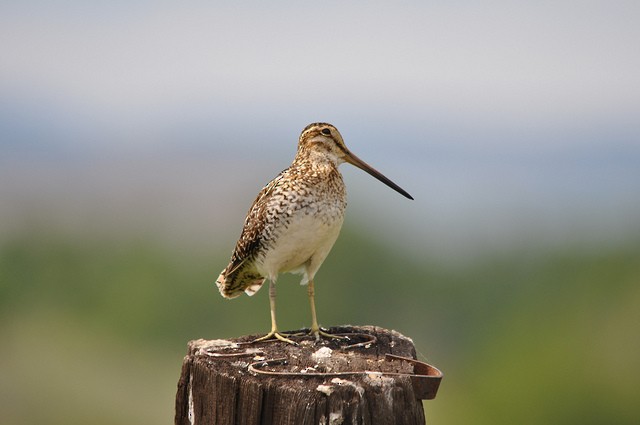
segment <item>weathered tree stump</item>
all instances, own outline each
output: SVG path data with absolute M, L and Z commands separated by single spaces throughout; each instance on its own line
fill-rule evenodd
M 421 399 L 434 398 L 442 375 L 437 369 L 415 360 L 415 348 L 411 340 L 394 331 L 368 326 L 331 328 L 330 332 L 336 334 L 348 334 L 348 340 L 314 340 L 308 337 L 296 338 L 298 346 L 276 341 L 251 343 L 257 336 L 248 336 L 227 340 L 196 340 L 189 343 L 188 354 L 184 360 L 177 393 L 175 424 L 180 425 L 237 425 L 256 425 L 260 424 L 287 425 L 389 424 L 424 425 L 425 419 Z

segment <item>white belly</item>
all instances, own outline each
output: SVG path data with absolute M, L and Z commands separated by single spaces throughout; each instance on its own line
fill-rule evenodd
M 280 272 L 305 273 L 305 278 L 302 283 L 306 283 L 307 279 L 312 279 L 334 244 L 340 231 L 344 218 L 340 216 L 328 221 L 323 221 L 312 215 L 302 215 L 298 217 L 292 217 L 292 220 L 286 228 L 279 229 L 277 236 L 274 240 L 272 247 L 265 252 L 263 260 L 257 264 L 258 270 L 264 275 L 274 280 Z

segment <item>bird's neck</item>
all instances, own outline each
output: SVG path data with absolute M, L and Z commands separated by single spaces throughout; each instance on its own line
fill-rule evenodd
M 337 169 L 341 162 L 335 155 L 309 149 L 298 150 L 294 163 L 306 164 L 307 167 L 315 169 Z

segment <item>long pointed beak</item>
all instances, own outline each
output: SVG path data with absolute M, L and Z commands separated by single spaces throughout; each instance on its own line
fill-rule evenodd
M 345 161 L 361 169 L 409 199 L 413 200 L 414 198 L 407 192 L 378 171 L 349 151 L 345 157 Z

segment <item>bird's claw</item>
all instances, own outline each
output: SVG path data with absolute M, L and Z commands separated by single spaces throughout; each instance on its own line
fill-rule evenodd
M 297 346 L 299 344 L 287 338 L 275 330 L 273 330 L 264 336 L 256 339 L 252 341 L 253 343 L 266 341 L 274 339 Z
M 313 336 L 315 337 L 316 341 L 319 341 L 321 336 L 322 337 L 329 339 L 338 339 L 342 340 L 349 339 L 345 336 L 332 334 L 325 332 L 319 327 L 317 329 L 311 328 L 311 329 L 308 334 L 308 335 Z

